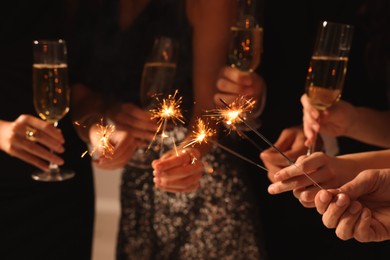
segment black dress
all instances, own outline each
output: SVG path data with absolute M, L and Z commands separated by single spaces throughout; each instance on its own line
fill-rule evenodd
M 259 219 L 253 216 L 257 208 L 248 197 L 252 195 L 243 180 L 242 162 L 216 148 L 203 159 L 213 169 L 213 173 L 205 173 L 197 191 L 184 194 L 171 194 L 154 188 L 152 169 L 140 169 L 128 166 L 123 170 L 121 188 L 121 214 L 118 238 L 117 259 L 264 259 L 257 223 Z M 132 102 L 139 105 L 139 87 L 143 66 L 153 43 L 154 37 L 160 35 L 170 36 L 179 41 L 180 50 L 175 87 L 183 97 L 183 110 L 189 120 L 192 101 L 192 87 L 191 66 L 192 60 L 191 29 L 185 16 L 184 1 L 168 0 L 152 0 L 136 19 L 131 27 L 123 31 L 118 27 L 117 1 L 111 2 L 105 6 L 103 15 L 99 15 L 93 27 L 91 38 L 94 44 L 90 45 L 91 61 L 85 68 L 85 84 L 105 94 L 105 97 L 121 102 Z M 172 132 L 177 141 L 182 140 L 186 132 L 185 127 L 175 127 Z
M 65 139 L 65 153 L 61 155 L 65 162 L 64 167 L 75 170 L 77 174 L 73 179 L 56 183 L 43 183 L 32 180 L 31 173 L 37 169 L 1 151 L 0 156 L 0 259 L 78 259 L 83 260 L 91 258 L 92 238 L 94 207 L 94 195 L 92 171 L 89 159 L 79 157 L 86 149 L 85 145 L 77 136 L 71 121 L 68 116 L 61 120 L 58 127 L 62 129 Z M 65 10 L 63 1 L 8 1 L 7 8 L 2 8 L 0 19 L 0 32 L 1 36 L 0 51 L 1 55 L 0 76 L 0 120 L 14 121 L 20 114 L 28 114 L 35 115 L 32 98 L 32 43 L 34 39 L 65 38 L 65 15 L 61 12 Z

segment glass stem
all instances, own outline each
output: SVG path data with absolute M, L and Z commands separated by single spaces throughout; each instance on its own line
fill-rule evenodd
M 310 155 L 315 152 L 317 147 L 316 148 L 317 144 L 318 133 L 316 130 L 313 141 L 312 142 L 308 148 L 307 153 L 307 155 Z M 318 124 L 320 122 L 320 118 L 318 118 L 317 120 Z
M 50 162 L 49 166 L 49 170 L 51 174 L 58 174 L 59 172 L 59 168 L 57 164 Z M 58 121 L 57 121 L 53 123 L 53 126 L 56 127 L 58 126 Z M 53 150 L 50 150 L 51 153 L 54 153 Z

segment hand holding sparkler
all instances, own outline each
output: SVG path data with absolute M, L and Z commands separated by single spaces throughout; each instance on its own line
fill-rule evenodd
M 323 188 L 311 177 L 311 176 L 301 169 L 288 157 L 277 147 L 272 143 L 264 136 L 258 131 L 251 126 L 242 116 L 238 115 L 238 116 L 245 125 L 259 137 L 266 143 L 271 147 L 277 151 L 280 155 L 286 159 L 289 164 L 301 170 L 301 171 L 305 176 L 307 178 L 316 186 L 321 189 Z M 229 104 L 228 104 L 223 100 L 221 98 L 221 102 L 228 108 L 231 108 Z
M 294 162 L 300 156 L 306 154 L 307 148 L 304 144 L 305 138 L 303 131 L 301 126 L 295 126 L 284 129 L 281 133 L 279 137 L 274 144 L 281 151 L 289 158 Z M 274 173 L 290 165 L 290 162 L 277 151 L 272 147 L 270 147 L 261 152 L 260 157 L 265 165 L 269 170 L 270 174 L 269 175 L 270 180 L 273 181 Z
M 132 163 L 131 165 L 135 167 L 141 168 L 145 167 L 150 168 L 151 159 L 143 152 L 147 149 L 148 144 L 153 140 L 154 134 L 157 128 L 155 121 L 151 120 L 149 111 L 147 111 L 131 103 L 123 103 L 111 109 L 108 114 L 111 120 L 115 122 L 116 128 L 115 140 L 116 154 L 115 156 L 119 156 L 114 160 L 123 165 Z M 104 163 L 109 163 L 107 159 Z M 114 163 L 113 159 L 110 163 Z
M 329 156 L 321 152 L 316 152 L 309 156 L 304 155 L 298 158 L 296 163 L 300 167 L 289 166 L 277 172 L 274 177 L 276 181 L 268 187 L 269 194 L 277 194 L 289 191 L 293 191 L 295 197 L 306 207 L 315 207 L 314 199 L 317 193 L 320 189 L 309 180 L 303 173 L 303 171 L 308 173 L 319 182 L 325 189 L 335 189 L 354 178 L 358 172 L 356 169 L 356 159 L 352 159 L 354 155 L 341 158 Z
M 159 159 L 152 162 L 155 186 L 160 189 L 169 192 L 191 192 L 197 189 L 204 169 L 204 165 L 200 159 L 200 152 L 194 148 L 187 148 L 185 149 L 181 149 L 177 153 L 173 150 L 165 154 Z
M 245 99 L 253 101 L 253 104 L 249 111 L 243 111 L 243 117 L 250 121 L 251 125 L 257 128 L 260 126 L 260 122 L 258 118 L 262 112 L 265 105 L 266 91 L 266 85 L 263 79 L 256 72 L 249 73 L 227 66 L 221 69 L 217 83 L 217 88 L 218 92 L 214 95 L 214 102 L 217 107 L 225 108 L 225 105 L 219 100 L 223 99 L 226 103 L 231 104 L 244 96 Z M 237 125 L 240 130 L 246 125 L 238 123 Z
M 94 158 L 94 162 L 99 168 L 108 169 L 114 169 L 123 167 L 126 163 L 137 145 L 137 141 L 129 135 L 128 131 L 122 129 L 118 129 L 114 124 L 110 123 L 106 123 L 102 117 L 99 123 L 92 124 L 89 129 L 89 136 L 91 149 L 89 151 L 85 151 L 82 157 L 86 155 L 87 153 Z M 74 123 L 79 126 L 84 127 L 77 122 Z

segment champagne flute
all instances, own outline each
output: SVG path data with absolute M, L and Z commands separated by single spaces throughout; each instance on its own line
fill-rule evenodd
M 243 72 L 252 73 L 260 65 L 262 50 L 263 52 L 263 28 L 258 25 L 255 16 L 255 0 L 240 0 L 238 8 L 238 18 L 236 24 L 230 27 L 231 37 L 228 54 L 228 61 L 231 67 L 236 68 Z M 261 124 L 259 119 L 252 116 L 250 118 L 248 114 L 243 114 L 243 118 L 247 120 L 255 128 L 259 128 Z M 236 125 L 238 130 L 247 131 L 248 129 L 245 124 L 240 123 Z M 244 135 L 242 131 L 240 135 Z
M 33 43 L 33 54 L 34 58 L 33 67 L 33 102 L 36 111 L 41 118 L 57 127 L 58 123 L 69 111 L 70 97 L 70 91 L 68 83 L 67 66 L 67 55 L 66 44 L 64 40 L 35 40 Z M 64 169 L 60 169 L 58 165 L 50 162 L 49 171 L 39 171 L 33 173 L 32 178 L 37 181 L 54 182 L 66 180 L 75 176 L 75 171 Z
M 305 90 L 312 105 L 321 112 L 327 109 L 337 102 L 341 97 L 347 70 L 348 59 L 353 35 L 353 26 L 346 24 L 335 23 L 326 21 L 320 22 L 320 24 L 313 53 L 307 73 Z M 317 132 L 315 137 L 307 152 L 308 155 L 315 151 Z
M 231 67 L 233 67 L 243 71 L 251 73 L 260 65 L 261 55 L 263 48 L 263 28 L 258 25 L 255 16 L 255 7 L 256 1 L 252 0 L 240 0 L 238 7 L 238 17 L 235 25 L 230 28 L 231 34 L 231 39 L 229 47 L 228 59 Z
M 140 99 L 142 108 L 149 110 L 156 107 L 156 98 L 161 97 L 172 91 L 175 77 L 178 48 L 178 44 L 171 37 L 161 36 L 155 39 L 153 47 L 149 57 L 144 65 L 141 82 L 140 91 Z M 156 147 L 151 147 L 148 151 L 146 147 L 138 147 L 135 152 L 128 165 L 142 169 L 151 169 L 151 162 L 153 159 L 153 152 L 155 158 L 157 155 Z

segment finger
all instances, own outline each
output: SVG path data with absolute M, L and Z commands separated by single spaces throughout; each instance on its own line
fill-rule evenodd
M 131 138 L 127 138 L 122 140 L 121 139 L 118 143 L 114 143 L 114 151 L 113 158 L 124 158 L 124 160 L 129 160 L 132 156 L 134 152 L 141 144 L 141 142 L 136 139 Z M 144 151 L 147 152 L 147 150 Z
M 312 202 L 307 202 L 299 200 L 299 201 L 302 205 L 303 206 L 306 208 L 314 208 L 315 206 L 316 205 Z
M 322 215 L 327 209 L 333 198 L 332 194 L 329 192 L 325 190 L 320 190 L 316 195 L 314 200 L 317 211 L 319 213 Z
M 260 155 L 260 157 L 266 165 L 267 162 L 280 167 L 280 168 L 284 168 L 290 165 L 289 164 L 289 163 L 285 158 L 272 148 L 271 148 L 264 150 Z
M 55 137 L 52 136 L 54 135 L 47 134 L 47 132 L 37 129 L 36 128 L 36 132 L 34 134 L 35 143 L 39 143 L 44 146 L 53 151 L 59 153 L 63 153 L 65 149 L 64 150 L 63 143 L 63 138 L 58 139 Z M 29 140 L 26 141 L 31 143 L 33 143 Z M 35 147 L 37 146 L 32 146 Z
M 314 125 L 313 119 L 306 113 L 304 111 L 303 122 L 303 128 L 305 136 L 308 140 L 308 141 L 313 142 L 315 134 L 316 130 L 317 131 Z
M 318 182 L 324 181 L 322 177 L 328 177 L 328 170 L 323 166 L 326 166 L 329 159 L 326 155 L 320 152 L 316 152 L 309 156 L 303 155 L 305 156 L 300 156 L 295 164 L 281 170 L 275 174 L 275 179 L 281 181 L 288 180 L 295 177 L 301 176 L 305 176 L 305 174 L 310 175 L 310 177 Z M 307 177 L 306 179 L 308 182 L 309 180 Z
M 42 146 L 36 143 L 26 140 L 22 138 L 16 142 L 15 141 L 14 148 L 20 151 L 25 151 L 23 152 L 31 155 L 31 156 L 40 158 L 40 159 L 54 163 L 62 165 L 63 163 L 63 159 L 52 152 L 48 150 Z
M 135 128 L 127 125 L 120 125 L 118 129 L 128 132 L 129 136 L 139 140 L 143 140 L 149 142 L 153 141 L 157 136 L 157 126 L 154 126 L 155 130 L 154 131 L 150 131 L 145 129 L 143 129 L 136 127 Z M 149 145 L 149 143 L 145 144 L 148 145 Z
M 47 162 L 41 159 L 38 158 L 40 157 L 35 156 L 30 153 L 23 150 L 22 150 L 16 149 L 18 150 L 13 150 L 12 155 L 24 161 L 29 164 L 34 166 L 44 171 L 48 171 L 49 170 L 49 166 Z M 62 163 L 57 163 L 60 165 L 62 165 Z
M 309 207 L 315 207 L 315 202 L 314 202 L 316 194 L 320 191 L 320 190 L 321 189 L 316 186 L 312 185 L 302 189 L 294 189 L 293 192 L 294 196 L 304 203 L 312 205 Z
M 371 192 L 372 186 L 372 184 L 367 185 L 365 182 L 366 180 L 366 176 L 371 173 L 369 172 L 363 171 L 363 172 L 359 174 L 351 181 L 343 185 L 340 189 L 341 190 L 348 195 L 351 199 L 355 199 L 366 193 Z
M 336 228 L 341 216 L 342 216 L 347 209 L 350 203 L 350 201 L 348 197 L 344 194 L 340 193 L 340 194 L 336 195 L 334 201 L 331 202 L 326 210 L 323 215 L 323 222 L 326 227 L 331 228 Z
M 124 125 L 126 126 L 130 126 L 133 128 L 137 128 L 153 132 L 154 130 L 155 132 L 157 127 L 154 120 L 151 120 L 151 116 L 150 112 L 139 108 L 132 104 L 123 104 L 120 111 L 114 116 L 115 122 L 118 126 Z
M 354 227 L 359 218 L 362 209 L 362 205 L 358 202 L 356 201 L 352 201 L 354 202 L 351 202 L 348 208 L 344 213 L 340 219 L 336 228 L 336 236 L 343 240 L 347 240 L 352 238 L 354 234 Z
M 131 103 L 126 103 L 121 105 L 121 113 L 118 114 L 124 114 L 128 116 L 129 117 L 137 119 L 141 121 L 148 121 L 149 118 L 150 120 L 150 112 L 139 107 Z
M 363 208 L 360 215 L 359 219 L 357 221 L 356 226 L 354 232 L 354 236 L 357 241 L 362 242 L 369 242 L 369 240 L 372 236 L 371 237 L 372 231 L 371 226 L 375 226 L 376 225 L 372 225 L 372 215 L 371 210 L 367 208 Z M 382 226 L 381 223 L 380 226 Z
M 322 173 L 328 173 L 323 169 L 311 173 L 307 173 L 301 170 L 294 165 L 285 168 L 278 172 L 274 175 L 275 182 L 268 187 L 270 194 L 276 194 L 288 191 L 295 189 L 306 189 L 307 193 L 304 194 L 307 196 L 307 199 L 313 200 L 315 195 L 312 193 L 318 191 L 320 183 L 325 180 L 326 176 Z M 295 172 L 290 171 L 289 167 L 296 168 L 296 169 L 291 170 Z M 283 175 L 281 178 L 280 171 Z
M 23 123 L 24 128 L 22 129 L 23 133 L 21 134 L 24 134 L 26 125 L 27 126 L 29 126 L 37 130 L 46 134 L 46 135 L 51 137 L 51 139 L 54 139 L 63 144 L 65 140 L 64 139 L 61 129 L 59 128 L 54 127 L 54 125 L 46 122 L 38 118 L 32 116 L 28 116 L 21 119 L 25 121 L 24 125 Z
M 253 80 L 251 74 L 251 73 L 241 71 L 235 68 L 229 67 L 230 66 L 225 66 L 221 71 L 220 77 L 224 78 L 229 81 L 232 82 L 242 85 L 244 85 L 249 86 L 253 84 Z
M 121 142 L 121 145 L 114 148 L 115 149 L 113 153 L 108 156 L 102 156 L 93 162 L 98 166 L 98 167 L 106 169 L 112 169 L 121 168 L 125 166 L 131 158 L 133 155 L 138 143 L 137 142 L 127 141 L 123 141 L 125 142 Z
M 195 174 L 202 173 L 203 169 L 204 169 L 203 164 L 199 162 L 195 162 L 194 164 L 189 164 L 182 166 L 174 168 L 171 168 L 170 170 L 159 172 L 155 171 L 154 174 L 157 177 L 166 180 L 176 180 L 184 178 Z
M 320 114 L 321 114 L 319 110 L 318 110 L 312 105 L 308 96 L 306 95 L 308 94 L 303 94 L 301 97 L 301 103 L 303 107 L 304 110 L 311 116 L 316 120 L 319 118 Z
M 199 187 L 199 183 L 196 183 L 186 188 L 176 189 L 178 188 L 172 188 L 166 187 L 159 185 L 156 184 L 156 187 L 161 190 L 168 192 L 175 193 L 185 193 L 194 192 Z
M 201 179 L 202 175 L 200 174 L 194 174 L 180 179 L 170 180 L 165 178 L 161 178 L 155 177 L 153 180 L 156 185 L 164 189 L 168 189 L 180 191 L 186 191 L 190 190 L 190 187 L 192 187 L 199 183 L 200 178 Z
M 129 160 L 130 156 L 122 156 L 124 155 L 119 156 L 115 154 L 113 155 L 102 155 L 98 158 L 93 161 L 95 165 L 99 167 L 100 168 L 109 169 L 113 169 L 120 168 L 124 167 Z
M 140 131 L 152 132 L 156 132 L 158 127 L 158 126 L 155 121 L 150 119 L 150 117 L 145 120 L 142 120 L 136 119 L 123 113 L 122 113 L 118 115 L 117 116 L 118 120 L 116 123 L 117 128 L 120 129 L 132 129 Z
M 170 153 L 166 156 L 164 155 L 161 159 L 157 160 L 156 160 L 152 163 L 153 167 L 156 172 L 156 173 L 160 173 L 176 167 L 180 167 L 184 165 L 188 165 L 193 166 L 192 164 L 194 160 L 193 156 L 197 159 L 199 156 L 197 151 L 193 150 L 189 151 L 184 150 L 180 153 L 178 153 L 178 155 Z M 198 161 L 200 160 L 196 160 L 194 161 Z
M 230 80 L 226 78 L 220 78 L 217 82 L 217 88 L 219 92 L 225 93 L 237 95 L 241 94 L 245 91 L 246 85 L 243 85 L 236 81 L 236 82 Z

